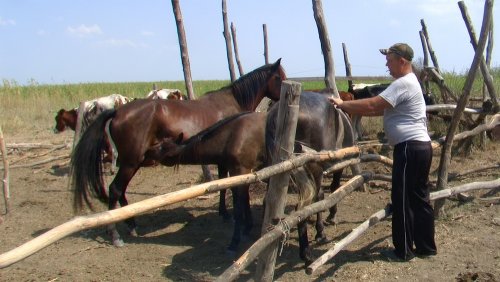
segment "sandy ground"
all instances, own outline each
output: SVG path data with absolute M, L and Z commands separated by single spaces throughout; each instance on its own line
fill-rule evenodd
M 235 260 L 224 251 L 231 237 L 232 224 L 223 222 L 217 214 L 217 193 L 154 210 L 138 217 L 139 237 L 124 235 L 125 247 L 113 248 L 103 226 L 75 233 L 8 267 L 0 269 L 0 281 L 211 281 L 221 274 Z M 392 262 L 379 253 L 391 247 L 390 220 L 385 220 L 374 226 L 312 275 L 307 275 L 298 254 L 297 234 L 294 228 L 277 261 L 275 275 L 277 281 L 500 281 L 500 202 L 480 200 L 488 191 L 469 193 L 476 198 L 468 203 L 453 199 L 446 201 L 446 215 L 436 220 L 436 237 L 439 255 L 426 259 L 416 258 L 409 262 Z M 7 216 L 3 214 L 4 204 L 0 205 L 3 221 L 0 225 L 0 253 L 6 252 L 73 218 L 72 193 L 68 187 L 68 165 L 65 159 L 33 167 L 10 169 L 11 211 Z M 390 184 L 378 181 L 371 183 L 367 192 L 353 192 L 339 204 L 338 225 L 326 227 L 329 243 L 319 245 L 313 242 L 315 255 L 319 256 L 371 215 L 385 206 L 390 200 Z M 129 187 L 127 194 L 131 203 L 200 183 L 201 171 L 200 166 L 181 166 L 178 171 L 165 167 L 144 168 L 139 170 Z M 487 151 L 474 151 L 471 157 L 455 157 L 452 161 L 450 172 L 462 172 L 468 169 L 496 163 L 500 160 L 500 143 L 488 143 Z M 51 149 L 19 150 L 9 155 L 11 166 L 30 163 L 51 157 L 69 154 L 70 148 L 48 152 Z M 71 134 L 54 135 L 46 131 L 34 136 L 22 136 L 6 137 L 7 143 L 34 142 L 61 144 L 70 140 Z M 252 207 L 256 224 L 253 235 L 256 239 L 260 229 L 264 186 L 255 186 L 252 190 Z M 450 182 L 450 187 L 470 182 L 497 179 L 500 175 L 499 168 L 468 175 Z M 254 263 L 240 276 L 239 281 L 254 280 Z M 364 169 L 374 169 L 381 173 L 389 173 L 388 169 L 379 164 L 367 164 Z M 242 245 L 240 254 L 252 243 L 248 242 Z M 437 151 L 433 168 L 437 167 L 439 156 Z M 120 223 L 119 229 L 123 235 L 126 227 Z M 314 229 L 310 226 L 310 238 L 314 237 Z M 498 192 L 489 196 L 498 197 Z M 98 205 L 101 211 L 106 208 Z

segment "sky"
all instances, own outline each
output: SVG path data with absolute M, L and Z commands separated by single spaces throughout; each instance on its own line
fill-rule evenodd
M 24 85 L 33 83 L 44 84 L 55 84 L 104 82 L 173 81 L 184 79 L 176 26 L 171 1 L 163 0 L 0 0 L 0 80 Z M 456 0 L 358 0 L 344 1 L 322 0 L 323 10 L 332 48 L 336 75 L 345 76 L 342 42 L 346 44 L 353 76 L 388 75 L 384 57 L 377 51 L 398 42 L 407 42 L 415 51 L 415 61 L 424 58 L 420 41 L 421 19 L 426 23 L 432 45 L 442 71 L 463 73 L 471 66 L 474 52 Z M 312 1 L 300 0 L 226 0 L 229 23 L 235 25 L 239 56 L 244 72 L 248 72 L 264 64 L 263 23 L 267 28 L 269 59 L 271 63 L 280 58 L 288 77 L 307 77 L 324 76 L 324 63 L 312 7 Z M 193 80 L 230 80 L 223 29 L 221 1 L 197 0 L 180 0 Z M 484 0 L 464 0 L 478 37 L 484 10 Z M 493 51 L 492 67 L 500 66 L 497 43 Z M 494 4 L 493 19 L 497 18 L 498 4 Z M 498 38 L 498 28 L 494 28 L 494 37 Z

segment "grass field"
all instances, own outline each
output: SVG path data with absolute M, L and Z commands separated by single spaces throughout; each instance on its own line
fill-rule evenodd
M 0 125 L 5 133 L 26 130 L 39 130 L 51 129 L 54 125 L 54 117 L 58 110 L 62 108 L 68 109 L 77 107 L 80 101 L 84 101 L 117 93 L 133 98 L 142 98 L 152 89 L 154 84 L 159 88 L 176 88 L 186 93 L 184 81 L 125 82 L 121 83 L 87 83 L 56 85 L 42 85 L 33 80 L 27 85 L 20 85 L 13 81 L 4 80 L 0 88 Z M 193 81 L 195 95 L 200 96 L 209 91 L 219 89 L 229 84 L 228 80 L 213 80 L 209 81 Z M 462 92 L 465 76 L 451 73 L 445 75 L 445 80 L 448 86 L 459 96 Z M 324 81 L 308 81 L 302 83 L 302 89 L 324 89 Z M 481 96 L 482 79 L 479 74 L 472 91 L 473 96 Z M 492 73 L 497 93 L 500 92 L 500 68 L 495 68 Z M 338 90 L 347 90 L 347 80 L 338 80 L 337 84 Z M 432 88 L 435 94 L 440 93 L 435 84 Z M 374 83 L 378 81 L 362 81 L 366 83 Z

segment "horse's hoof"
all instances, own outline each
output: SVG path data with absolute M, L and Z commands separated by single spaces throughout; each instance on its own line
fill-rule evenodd
M 324 244 L 328 242 L 326 241 L 328 241 L 326 236 L 324 235 L 320 236 L 316 236 L 315 238 L 315 241 L 319 244 Z
M 235 248 L 234 250 L 231 246 L 226 249 L 226 254 L 232 258 L 235 258 L 237 254 L 237 252 Z
M 134 237 L 138 237 L 138 234 L 135 228 L 129 231 L 129 235 Z
M 332 226 L 337 224 L 336 219 L 335 221 L 335 217 L 332 217 L 328 216 L 325 220 L 325 224 L 329 225 L 333 225 Z
M 125 245 L 123 240 L 121 239 L 117 239 L 113 240 L 113 245 L 116 247 L 123 247 Z

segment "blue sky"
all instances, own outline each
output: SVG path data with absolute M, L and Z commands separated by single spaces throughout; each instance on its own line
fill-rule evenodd
M 134 1 L 130 0 L 0 0 L 0 79 L 26 84 L 33 80 L 42 84 L 176 80 L 183 80 L 183 75 L 177 33 L 171 1 L 163 0 Z M 336 75 L 345 75 L 341 43 L 347 44 L 353 75 L 387 75 L 384 57 L 377 51 L 398 42 L 408 42 L 414 49 L 416 59 L 423 57 L 419 34 L 421 18 L 426 21 L 432 44 L 442 69 L 461 73 L 470 67 L 474 53 L 456 0 L 364 0 L 342 1 L 323 0 L 323 7 L 334 56 Z M 300 0 L 227 0 L 228 22 L 233 22 L 236 28 L 240 57 L 245 73 L 264 64 L 262 24 L 267 24 L 270 61 L 282 58 L 282 63 L 289 77 L 324 76 L 324 64 L 312 9 L 312 1 Z M 195 0 L 180 0 L 188 46 L 193 80 L 229 79 L 222 20 L 221 1 Z M 477 34 L 479 35 L 484 7 L 484 0 L 466 0 L 466 4 Z M 499 67 L 497 43 L 493 53 L 493 66 Z M 498 27 L 494 36 L 498 38 Z

